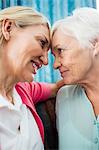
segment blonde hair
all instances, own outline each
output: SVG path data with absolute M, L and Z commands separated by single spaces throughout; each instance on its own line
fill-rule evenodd
M 42 14 L 38 12 L 34 9 L 30 7 L 18 6 L 12 6 L 14 7 L 9 7 L 4 9 L 0 11 L 0 45 L 2 45 L 4 38 L 2 32 L 2 21 L 5 19 L 10 19 L 14 21 L 16 25 L 16 26 L 23 27 L 31 25 L 42 24 L 48 25 L 47 26 L 49 30 L 50 26 L 49 22 L 46 17 L 42 15 Z

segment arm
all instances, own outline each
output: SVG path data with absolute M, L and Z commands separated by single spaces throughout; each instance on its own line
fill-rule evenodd
M 55 96 L 58 91 L 64 84 L 63 80 L 61 80 L 55 83 L 49 83 L 35 82 L 30 83 L 31 89 L 32 98 L 34 102 L 34 103 L 38 103 L 36 102 L 47 100 L 49 98 L 55 97 Z
M 29 82 L 22 83 L 18 83 L 16 86 L 16 88 L 18 92 L 21 97 L 31 97 L 32 100 L 35 105 L 37 102 L 38 102 L 46 100 L 51 97 L 55 96 L 55 95 L 60 87 L 64 85 L 63 81 L 61 81 L 63 80 L 59 81 L 56 83 L 45 83 L 35 82 L 27 83 Z

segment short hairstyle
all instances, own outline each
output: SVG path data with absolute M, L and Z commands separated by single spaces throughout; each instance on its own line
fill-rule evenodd
M 0 11 L 0 45 L 2 45 L 4 38 L 2 32 L 2 21 L 5 19 L 10 19 L 14 21 L 16 25 L 22 28 L 27 26 L 39 24 L 46 24 L 49 30 L 50 26 L 49 21 L 48 22 L 47 18 L 40 13 L 34 9 L 30 7 L 20 6 L 11 6 L 13 7 L 9 7 L 4 9 Z
M 52 37 L 53 35 L 57 29 L 57 28 L 61 28 L 61 31 L 68 35 L 76 38 L 79 42 L 81 46 L 81 47 L 85 48 L 88 47 L 86 48 L 91 48 L 92 46 L 92 44 L 97 37 L 99 37 L 99 14 L 98 10 L 94 9 L 95 8 L 83 7 L 84 8 L 79 8 L 73 11 L 73 15 L 69 16 L 64 19 L 58 21 L 53 25 L 52 30 Z M 71 33 L 66 33 L 66 28 L 68 32 L 69 30 L 70 32 Z

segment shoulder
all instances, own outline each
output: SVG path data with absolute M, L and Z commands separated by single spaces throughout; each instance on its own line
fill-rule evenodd
M 65 101 L 65 102 L 69 100 L 70 101 L 72 101 L 75 97 L 79 96 L 79 95 L 82 91 L 82 87 L 79 85 L 67 85 L 63 87 L 58 91 L 57 96 L 57 103 L 59 103 L 63 101 Z
M 31 95 L 32 88 L 33 90 L 35 86 L 35 83 L 33 81 L 32 83 L 30 82 L 31 83 L 25 82 L 20 82 L 18 83 L 17 83 L 15 87 L 18 93 L 21 94 L 26 94 Z
M 22 91 L 26 92 L 30 91 L 30 83 L 26 82 L 20 82 L 15 85 L 16 90 L 22 92 Z
M 57 96 L 61 96 L 66 98 L 67 97 L 71 97 L 76 94 L 81 90 L 81 87 L 78 85 L 65 85 L 67 86 L 63 86 L 62 89 L 61 87 L 57 94 Z
M 15 89 L 19 89 L 19 88 L 23 90 L 27 90 L 30 91 L 32 87 L 33 89 L 35 87 L 37 83 L 35 82 L 29 82 L 31 83 L 25 82 L 20 82 L 18 83 L 17 83 L 15 87 L 17 88 Z

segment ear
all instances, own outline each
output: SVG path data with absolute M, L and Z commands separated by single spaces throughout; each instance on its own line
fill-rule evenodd
M 94 49 L 94 53 L 93 51 L 94 55 L 95 56 L 99 55 L 99 38 L 97 38 L 93 41 L 95 42 L 92 42 Z
M 8 19 L 4 19 L 2 23 L 2 32 L 5 39 L 5 40 L 9 40 L 10 38 L 10 32 L 12 28 L 13 22 L 12 20 Z

